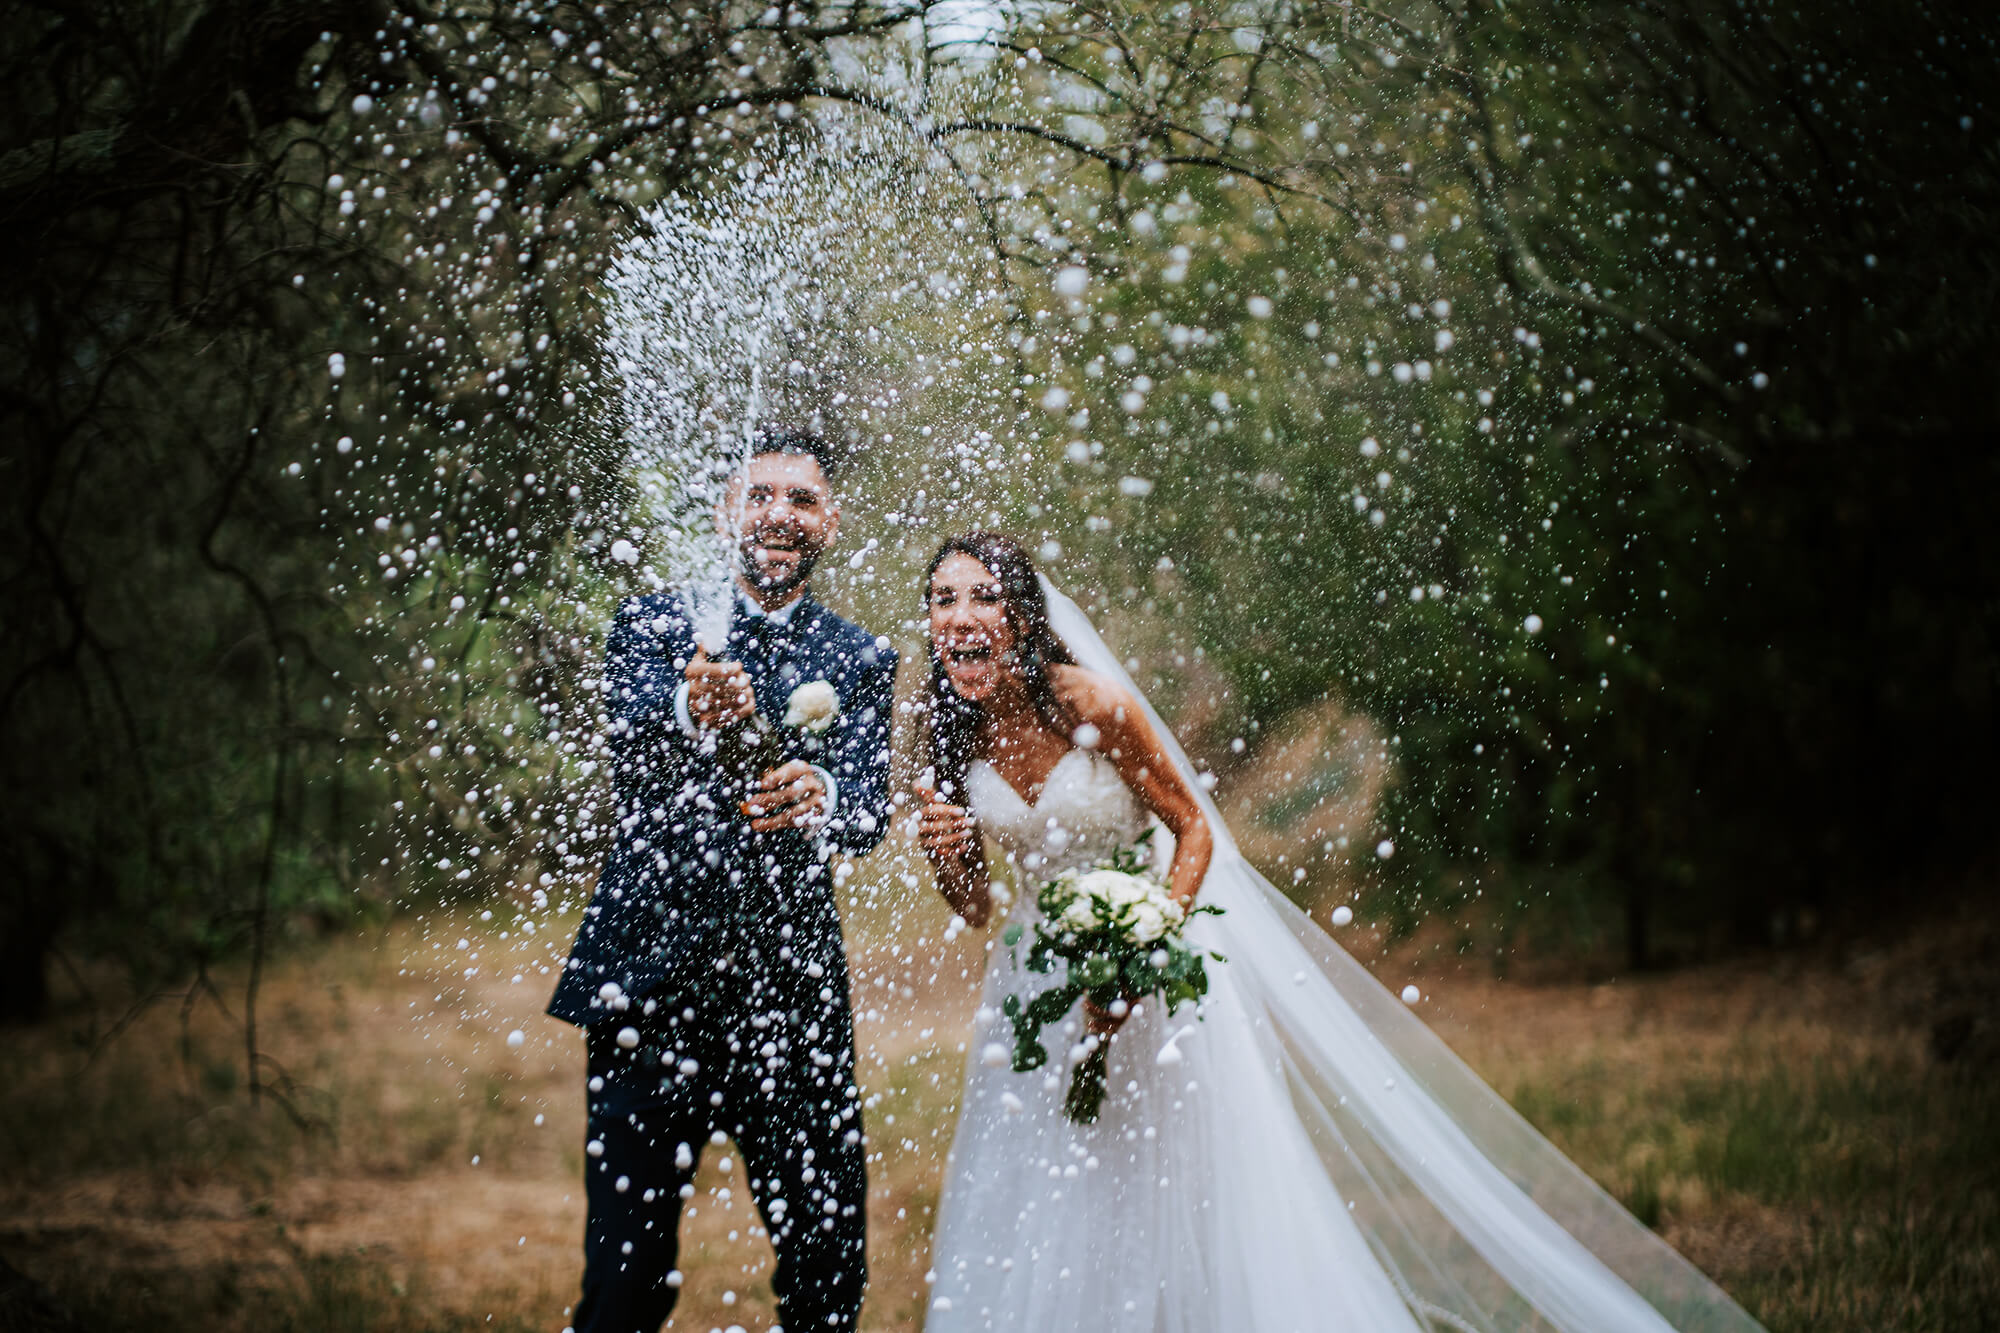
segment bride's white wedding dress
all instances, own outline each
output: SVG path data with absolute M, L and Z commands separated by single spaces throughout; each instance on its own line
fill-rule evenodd
M 988 968 L 933 1248 L 930 1333 L 976 1330 L 1097 1333 L 1236 1333 L 1563 1330 L 1568 1333 L 1758 1332 L 1757 1323 L 1538 1135 L 1406 1009 L 1241 858 L 1211 802 L 1202 802 L 1218 844 L 1200 897 L 1225 913 L 1194 920 L 1189 941 L 1222 954 L 1199 1014 L 1145 1004 L 1110 1043 L 1108 1095 L 1097 1123 L 1078 1126 L 1064 1117 L 1065 1046 L 1081 1037 L 1081 1017 L 1044 1036 L 1053 1058 L 1042 1071 L 1014 1074 L 1002 998 L 1056 984 L 1017 966 L 997 942 Z M 1070 749 L 1031 803 L 982 761 L 967 771 L 968 797 L 980 824 L 1014 863 L 1021 887 L 1007 919 L 1033 922 L 1035 889 L 1063 869 L 1097 862 L 1139 837 L 1150 817 L 1103 755 Z M 1078 608 L 1049 587 L 1053 625 L 1083 666 L 1132 686 Z M 1151 709 L 1147 714 L 1192 786 L 1194 774 Z

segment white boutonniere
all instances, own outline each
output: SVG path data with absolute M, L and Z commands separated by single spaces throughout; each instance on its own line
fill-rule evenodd
M 840 700 L 831 682 L 821 679 L 802 684 L 792 691 L 787 701 L 783 722 L 785 726 L 801 729 L 813 733 L 823 733 L 831 727 L 840 715 Z

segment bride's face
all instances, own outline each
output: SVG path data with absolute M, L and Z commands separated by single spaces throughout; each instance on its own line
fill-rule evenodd
M 977 559 L 962 553 L 953 553 L 938 566 L 928 588 L 929 628 L 933 646 L 953 691 L 963 698 L 976 702 L 987 700 L 1003 682 L 1015 645 L 1015 634 L 1008 619 L 999 579 Z

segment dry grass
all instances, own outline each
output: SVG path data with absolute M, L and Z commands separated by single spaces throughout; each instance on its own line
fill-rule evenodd
M 92 1329 L 317 1330 L 558 1329 L 576 1288 L 581 1227 L 581 1039 L 540 1015 L 544 938 L 501 937 L 503 922 L 410 921 L 294 951 L 272 968 L 261 1010 L 267 1049 L 286 1063 L 304 1130 L 271 1103 L 253 1111 L 243 1093 L 238 1029 L 215 1005 L 153 1007 L 92 1061 L 77 1040 L 84 1014 L 6 1037 L 8 1083 L 0 1095 L 0 1255 L 44 1282 Z M 1926 1044 L 1921 978 L 1993 939 L 1956 926 L 1856 965 L 1747 963 L 1605 986 L 1508 984 L 1442 969 L 1408 953 L 1385 965 L 1385 981 L 1420 974 L 1442 1034 L 1568 1152 L 1745 1302 L 1775 1333 L 1979 1328 L 2000 1305 L 2000 1220 L 1992 1146 L 2000 1100 L 1989 1063 L 1970 1072 L 1935 1062 Z M 911 886 L 849 903 L 872 1149 L 870 1329 L 919 1327 L 930 1226 L 980 955 L 973 940 L 942 941 L 942 917 Z M 769 1252 L 741 1179 L 711 1151 L 684 1234 L 688 1283 L 674 1329 L 769 1326 Z

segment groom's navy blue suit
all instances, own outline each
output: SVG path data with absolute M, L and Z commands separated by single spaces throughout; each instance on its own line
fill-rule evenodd
M 586 1178 L 589 1211 L 583 1296 L 573 1325 L 579 1333 L 654 1333 L 674 1307 L 679 1210 L 703 1146 L 718 1132 L 735 1139 L 778 1256 L 773 1282 L 787 1330 L 854 1327 L 865 1280 L 865 1175 L 846 967 L 826 850 L 865 853 L 879 841 L 886 824 L 894 650 L 804 596 L 782 624 L 739 608 L 724 657 L 740 662 L 751 680 L 759 713 L 776 722 L 795 688 L 822 679 L 835 687 L 840 713 L 823 735 L 786 731 L 786 756 L 815 762 L 834 780 L 834 811 L 820 830 L 755 833 L 739 810 L 745 775 L 676 717 L 675 697 L 696 642 L 677 598 L 653 594 L 622 605 L 607 646 L 606 680 L 618 830 L 548 1012 L 586 1028 L 590 1085 Z

